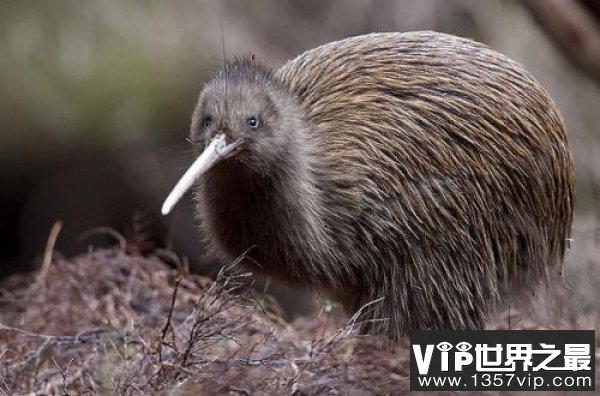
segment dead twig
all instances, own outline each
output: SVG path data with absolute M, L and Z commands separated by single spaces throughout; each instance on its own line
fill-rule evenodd
M 386 321 L 386 318 L 376 319 L 360 320 L 361 317 L 376 304 L 381 302 L 384 298 L 380 298 L 369 302 L 360 307 L 347 321 L 344 327 L 340 328 L 332 335 L 323 339 L 312 341 L 309 356 L 312 357 L 330 353 L 337 345 L 357 332 L 358 328 L 365 324 Z
M 162 329 L 161 334 L 161 341 L 158 346 L 159 360 L 162 364 L 163 359 L 162 352 L 162 346 L 164 342 L 167 332 L 171 326 L 171 322 L 174 308 L 176 302 L 177 294 L 182 278 L 178 277 L 175 281 L 171 302 L 166 321 Z M 173 337 L 173 346 L 175 350 L 177 350 L 175 340 Z
M 37 279 L 37 282 L 44 282 L 47 276 L 52 260 L 55 245 L 58 237 L 63 225 L 61 221 L 56 221 L 53 225 L 50 231 L 48 239 L 45 247 L 43 259 Z

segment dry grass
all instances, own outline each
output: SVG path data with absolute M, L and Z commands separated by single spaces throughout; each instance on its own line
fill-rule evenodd
M 403 394 L 409 389 L 408 339 L 396 346 L 390 346 L 378 339 L 354 336 L 354 330 L 358 317 L 351 318 L 344 327 L 328 315 L 319 315 L 292 326 L 283 320 L 276 302 L 254 295 L 250 275 L 242 273 L 234 265 L 223 270 L 215 281 L 187 273 L 182 263 L 177 271 L 156 257 L 142 258 L 116 249 L 95 251 L 70 260 L 54 260 L 45 268 L 43 278 L 36 274 L 14 276 L 0 282 L 0 394 L 315 394 Z M 514 309 L 498 314 L 492 328 L 578 328 L 598 325 L 598 314 L 586 308 L 587 321 L 565 317 L 556 318 L 557 313 L 545 302 L 546 309 Z M 571 289 L 566 288 L 559 293 L 550 294 L 562 302 Z M 179 261 L 172 254 L 170 261 Z
M 119 250 L 101 250 L 69 260 L 56 260 L 48 267 L 41 282 L 35 274 L 11 277 L 0 284 L 0 393 L 73 394 L 78 393 L 123 394 L 154 394 L 172 390 L 214 393 L 224 392 L 262 394 L 299 392 L 312 393 L 347 387 L 351 389 L 367 389 L 376 381 L 389 389 L 407 389 L 408 361 L 406 356 L 399 358 L 390 350 L 380 350 L 376 353 L 362 353 L 376 350 L 376 340 L 352 338 L 356 318 L 336 332 L 331 320 L 324 316 L 316 319 L 309 329 L 295 330 L 280 317 L 276 304 L 270 300 L 256 299 L 250 286 L 249 276 L 226 268 L 215 281 L 173 269 L 158 259 L 127 255 Z

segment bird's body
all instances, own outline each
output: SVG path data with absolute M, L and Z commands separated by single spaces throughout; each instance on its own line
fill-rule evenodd
M 296 57 L 274 73 L 248 60 L 227 63 L 204 88 L 195 114 L 191 137 L 202 146 L 219 133 L 244 142 L 240 153 L 216 163 L 200 178 L 196 188 L 197 210 L 205 233 L 214 250 L 228 261 L 244 255 L 244 264 L 256 272 L 329 293 L 340 300 L 349 313 L 376 299 L 384 298 L 369 309 L 364 330 L 397 338 L 413 329 L 448 329 L 483 328 L 495 302 L 507 291 L 547 278 L 550 269 L 562 260 L 572 220 L 573 200 L 573 168 L 562 121 L 551 99 L 523 68 L 503 55 L 473 41 L 432 32 L 370 34 L 327 44 Z M 260 121 L 260 128 L 238 127 L 249 115 Z

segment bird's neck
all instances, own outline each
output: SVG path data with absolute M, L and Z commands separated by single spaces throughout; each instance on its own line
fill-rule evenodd
M 302 138 L 293 145 L 294 150 L 264 168 L 258 169 L 233 161 L 220 164 L 211 170 L 212 174 L 202 184 L 200 190 L 201 206 L 200 210 L 204 215 L 203 222 L 211 242 L 226 259 L 232 260 L 245 254 L 256 271 L 279 275 L 285 278 L 308 276 L 297 272 L 304 266 L 294 264 L 318 257 L 324 243 L 327 239 L 327 233 L 323 223 L 323 207 L 315 179 L 313 156 L 315 151 L 308 140 Z

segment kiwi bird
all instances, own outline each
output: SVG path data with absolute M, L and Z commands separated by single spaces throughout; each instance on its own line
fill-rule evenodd
M 471 40 L 434 32 L 373 33 L 333 42 L 305 52 L 274 71 L 249 58 L 232 59 L 220 67 L 202 89 L 192 119 L 191 140 L 201 153 L 162 206 L 165 215 L 190 186 L 195 185 L 195 210 L 210 246 L 224 261 L 243 257 L 243 264 L 256 273 L 320 291 L 338 300 L 350 314 L 376 300 L 363 314 L 363 331 L 397 339 L 413 329 L 482 329 L 497 303 L 518 290 L 530 290 L 553 273 L 563 258 L 572 223 L 574 195 L 573 164 L 562 119 L 551 98 L 521 65 L 491 48 Z

